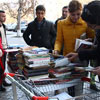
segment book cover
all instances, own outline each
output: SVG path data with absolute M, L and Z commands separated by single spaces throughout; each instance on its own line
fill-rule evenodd
M 34 76 L 43 75 L 49 73 L 47 71 L 41 72 L 32 73 L 28 73 L 24 71 L 23 70 L 23 74 L 27 77 L 31 77 Z
M 34 73 L 38 72 L 47 71 L 50 69 L 48 68 L 50 67 L 46 68 L 34 69 L 26 67 L 24 67 L 23 71 L 24 71 L 28 73 Z
M 83 49 L 87 49 L 92 48 L 90 47 L 94 44 L 91 42 L 79 39 L 76 39 L 75 47 L 75 51 L 78 52 L 78 51 Z

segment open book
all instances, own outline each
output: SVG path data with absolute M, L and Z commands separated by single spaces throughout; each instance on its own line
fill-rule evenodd
M 91 42 L 80 39 L 76 39 L 75 47 L 75 51 L 79 51 L 81 49 L 87 49 L 91 47 L 93 43 Z

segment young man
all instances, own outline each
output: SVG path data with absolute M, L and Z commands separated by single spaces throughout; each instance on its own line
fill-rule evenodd
M 5 11 L 1 10 L 0 11 L 0 36 L 2 39 L 1 44 L 2 42 L 2 48 L 5 49 L 7 48 L 7 44 L 6 35 L 6 28 L 4 24 L 3 24 L 6 20 L 6 16 Z M 4 80 L 6 79 L 2 79 L 2 81 L 0 87 L 0 91 L 5 91 L 6 89 L 2 86 L 8 86 L 12 85 L 8 83 Z M 4 69 L 2 69 L 1 65 L 0 67 L 0 71 L 3 75 L 5 68 L 6 58 L 6 54 L 5 52 L 2 58 L 3 63 L 4 67 Z M 0 76 L 1 78 L 1 74 Z M 0 48 L 0 50 L 1 50 L 1 49 Z
M 31 24 L 30 22 L 26 30 L 23 35 L 23 37 L 26 43 L 31 46 L 45 47 L 49 49 L 53 49 L 54 47 L 54 42 L 56 37 L 56 33 L 53 23 L 50 22 L 46 20 L 44 16 L 45 16 L 45 7 L 42 5 L 38 5 L 36 8 L 36 16 L 37 16 L 33 22 L 32 20 Z
M 96 30 L 97 30 L 96 36 L 97 46 L 94 48 L 90 50 L 87 50 L 81 51 L 77 53 L 70 53 L 65 56 L 68 57 L 70 61 L 72 61 L 76 59 L 78 56 L 80 60 L 88 60 L 93 59 L 98 61 L 99 62 L 98 66 L 100 66 L 100 19 L 99 21 L 100 15 L 100 1 L 93 1 L 91 2 L 87 5 L 85 6 L 83 12 L 82 16 L 83 20 L 85 20 L 87 22 L 88 26 Z M 92 71 L 94 73 L 100 75 L 100 67 L 97 67 L 96 69 Z
M 64 6 L 62 9 L 62 16 L 55 21 L 55 28 L 57 32 L 57 24 L 59 20 L 61 20 L 65 19 L 68 15 L 68 6 Z

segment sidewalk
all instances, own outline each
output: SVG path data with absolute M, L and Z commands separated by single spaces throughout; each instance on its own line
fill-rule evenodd
M 16 38 L 17 34 L 16 32 L 7 32 L 7 37 L 8 45 L 14 44 L 18 44 L 21 45 L 22 44 L 26 46 L 26 44 L 23 39 L 22 37 L 17 37 Z M 13 100 L 13 97 L 12 86 L 8 87 L 6 87 L 6 92 L 0 92 L 0 100 Z M 27 100 L 26 96 L 21 90 L 17 88 L 17 92 L 18 100 Z M 6 72 L 8 72 L 8 70 L 6 67 Z M 9 81 L 10 83 L 10 81 L 6 79 L 8 83 Z

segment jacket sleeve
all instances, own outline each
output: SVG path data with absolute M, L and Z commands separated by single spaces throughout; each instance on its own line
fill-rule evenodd
M 54 48 L 54 50 L 56 50 L 60 52 L 62 47 L 63 41 L 63 37 L 62 26 L 61 21 L 62 20 L 58 21 L 57 26 L 57 34 L 55 43 Z
M 51 39 L 52 48 L 54 49 L 54 45 L 56 37 L 56 31 L 54 27 L 53 23 L 51 23 L 51 27 L 50 31 Z
M 87 31 L 86 29 L 87 36 L 86 34 L 87 38 L 91 38 L 94 39 L 95 35 L 95 30 L 94 30 L 87 26 Z
M 57 26 L 58 20 L 56 20 L 54 25 L 56 32 L 57 30 Z
M 30 28 L 31 28 L 29 24 L 26 30 L 23 35 L 23 37 L 25 41 L 29 46 L 31 42 L 30 36 L 31 34 Z
M 78 52 L 79 58 L 81 60 L 94 60 L 99 59 L 100 61 L 100 49 L 97 47 L 93 49 L 88 49 L 90 50 L 86 49 L 88 50 L 83 50 Z

